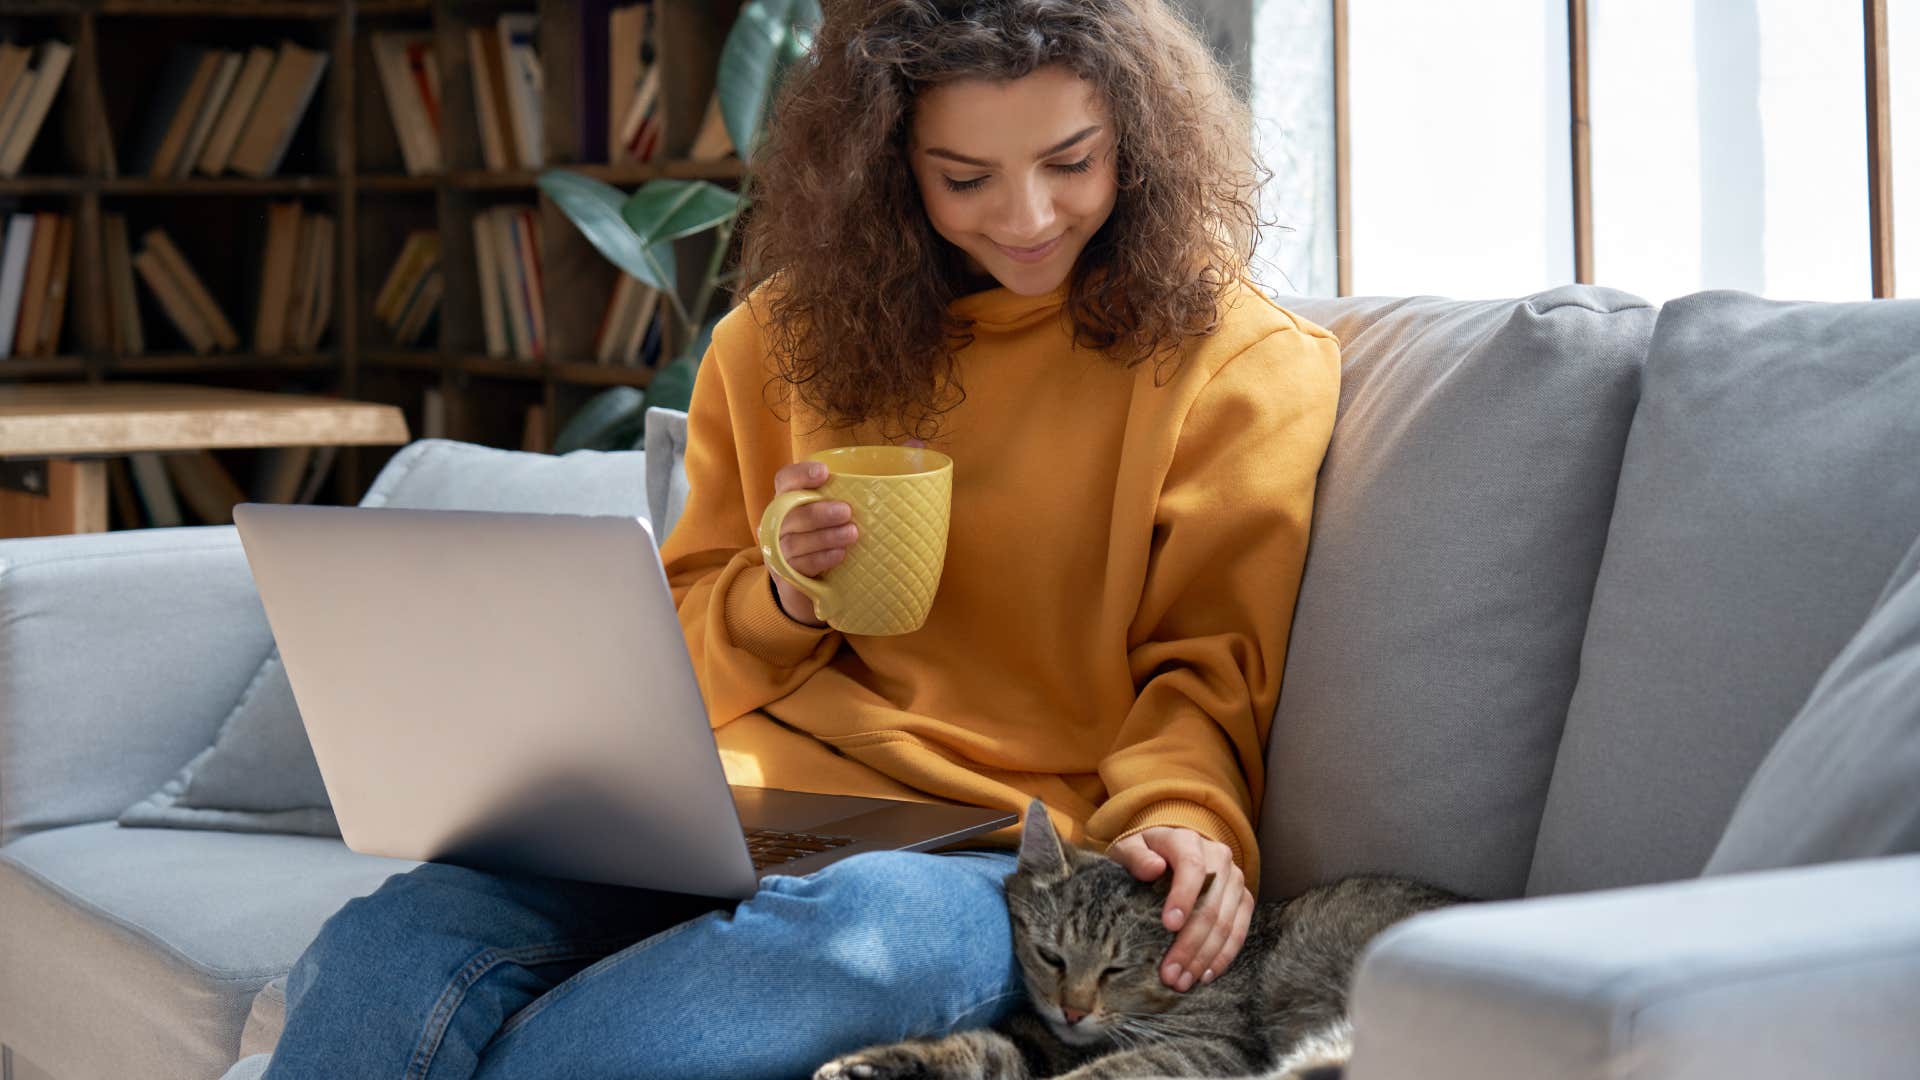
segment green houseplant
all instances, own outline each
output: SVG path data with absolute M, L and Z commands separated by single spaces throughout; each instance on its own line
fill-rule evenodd
M 717 69 L 716 90 L 727 133 L 743 160 L 739 193 L 703 180 L 654 179 L 628 193 L 597 179 L 565 169 L 546 170 L 537 184 L 601 254 L 622 271 L 661 291 L 671 316 L 688 332 L 686 350 L 658 370 L 644 393 L 632 387 L 615 387 L 588 401 L 555 439 L 555 453 L 581 448 L 610 449 L 637 446 L 647 405 L 686 410 L 696 371 L 722 312 L 713 311 L 720 290 L 736 273 L 721 271 L 736 223 L 747 204 L 748 176 L 775 90 L 786 69 L 808 51 L 821 16 L 818 0 L 745 0 L 724 44 Z M 711 230 L 717 232 L 712 256 L 689 304 L 684 301 L 675 269 L 673 242 Z

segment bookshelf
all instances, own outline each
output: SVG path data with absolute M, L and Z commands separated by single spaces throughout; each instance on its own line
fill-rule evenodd
M 65 327 L 54 354 L 0 358 L 0 382 L 132 379 L 336 395 L 400 406 L 415 436 L 426 434 L 425 398 L 438 390 L 447 437 L 503 447 L 523 447 L 531 408 L 541 410 L 533 441 L 541 450 L 586 399 L 612 385 L 646 386 L 655 369 L 595 363 L 592 340 L 618 275 L 536 187 L 536 169 L 486 169 L 468 54 L 468 31 L 511 13 L 537 15 L 545 166 L 576 169 L 626 189 L 660 176 L 739 184 L 739 162 L 685 160 L 712 93 L 718 56 L 741 0 L 652 0 L 666 124 L 662 151 L 652 164 L 584 162 L 576 112 L 584 79 L 581 49 L 610 4 L 554 0 L 11 0 L 0 15 L 0 38 L 26 44 L 59 39 L 74 50 L 65 80 L 18 176 L 0 178 L 0 211 L 68 214 L 74 235 Z M 285 41 L 328 55 L 320 82 L 273 175 L 130 175 L 128 155 L 171 54 L 185 45 L 245 51 Z M 138 356 L 115 350 L 105 219 L 124 215 L 135 249 L 145 231 L 161 227 L 177 245 L 242 338 L 239 348 L 194 352 L 143 284 L 136 288 L 144 350 Z M 264 355 L 252 351 L 269 207 L 289 201 L 332 218 L 331 317 L 317 348 Z M 502 204 L 534 207 L 544 288 L 545 358 L 537 361 L 487 356 L 473 230 L 474 215 Z M 373 57 L 372 34 L 386 30 L 430 35 L 441 90 L 440 172 L 409 175 Z M 427 334 L 407 348 L 372 314 L 375 297 L 410 229 L 438 230 L 445 293 Z M 395 448 L 363 447 L 341 454 L 322 501 L 354 502 Z M 689 300 L 712 251 L 711 233 L 679 242 L 675 260 Z M 236 476 L 249 475 L 249 451 L 220 451 Z M 660 362 L 679 354 L 684 330 L 671 326 Z

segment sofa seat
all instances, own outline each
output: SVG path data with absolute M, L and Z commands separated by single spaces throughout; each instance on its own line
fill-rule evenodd
M 389 876 L 418 865 L 412 861 L 360 855 L 331 838 L 162 829 L 127 829 L 109 821 L 36 832 L 0 849 L 0 956 L 0 1012 L 8 1015 L 15 1055 L 62 1079 L 112 1076 L 123 1062 L 142 1061 L 144 1078 L 198 1080 L 220 1075 L 235 1059 L 254 998 L 266 983 L 285 974 L 325 921 L 349 899 L 372 892 Z

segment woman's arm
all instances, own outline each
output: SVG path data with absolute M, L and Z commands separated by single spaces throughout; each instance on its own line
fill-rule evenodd
M 714 728 L 788 695 L 831 660 L 843 640 L 838 632 L 800 622 L 781 610 L 757 543 L 757 518 L 771 492 L 772 477 L 791 458 L 789 446 L 769 426 L 761 393 L 764 377 L 744 377 L 745 370 L 760 373 L 759 340 L 743 305 L 722 322 L 697 377 L 689 409 L 686 465 L 689 489 L 685 510 L 661 549 L 687 644 Z

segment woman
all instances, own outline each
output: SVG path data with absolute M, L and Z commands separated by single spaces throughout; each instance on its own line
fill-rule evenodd
M 789 77 L 756 170 L 746 298 L 717 328 L 690 406 L 689 503 L 662 551 L 729 777 L 734 783 L 1022 809 L 1038 795 L 1066 837 L 1106 851 L 1144 880 L 1172 875 L 1164 920 L 1177 933 L 1160 975 L 1180 990 L 1218 976 L 1241 946 L 1258 874 L 1253 821 L 1318 470 L 1336 412 L 1338 349 L 1326 332 L 1289 316 L 1244 281 L 1256 223 L 1249 121 L 1202 44 L 1159 0 L 849 0 L 829 5 L 810 58 Z M 858 1046 L 990 1023 L 1022 1004 L 1000 884 L 1013 865 L 1013 829 L 965 853 L 857 855 L 807 877 L 774 876 L 737 908 L 615 887 L 495 875 L 429 862 L 332 918 L 289 978 L 287 1023 L 269 1076 L 564 1076 L 793 1077 Z M 850 638 L 819 623 L 805 594 L 766 568 L 753 530 L 774 492 L 823 484 L 824 468 L 800 459 L 825 446 L 922 441 L 955 459 L 952 531 L 940 593 L 923 629 L 900 637 Z M 860 540 L 845 503 L 816 502 L 789 515 L 780 543 L 799 573 L 825 574 Z

